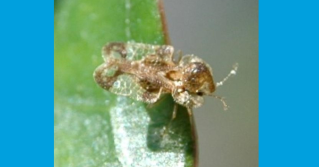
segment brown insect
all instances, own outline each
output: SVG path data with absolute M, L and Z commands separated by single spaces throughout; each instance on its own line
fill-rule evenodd
M 213 79 L 213 75 L 211 67 L 201 59 L 193 55 L 186 55 L 175 60 L 173 56 L 174 54 L 174 48 L 169 45 L 154 45 L 138 43 L 122 43 L 112 42 L 114 43 L 109 43 L 103 47 L 102 52 L 103 58 L 105 62 L 102 64 L 95 70 L 94 75 L 95 80 L 102 88 L 118 95 L 127 96 L 138 101 L 142 101 L 151 104 L 157 102 L 163 94 L 171 94 L 176 103 L 187 107 L 189 114 L 191 115 L 191 109 L 202 105 L 204 101 L 203 95 L 208 95 L 220 99 L 223 103 L 226 110 L 227 106 L 223 98 L 212 94 L 216 89 L 216 87 L 221 85 L 232 75 L 236 73 L 237 67 L 237 63 L 231 72 L 221 82 L 215 83 Z

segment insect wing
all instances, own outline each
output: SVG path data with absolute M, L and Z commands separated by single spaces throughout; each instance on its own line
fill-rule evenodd
M 172 46 L 168 45 L 154 45 L 138 43 L 129 43 L 113 42 L 105 45 L 102 49 L 102 53 L 104 61 L 106 62 L 110 59 L 114 59 L 112 58 L 118 59 L 125 58 L 126 60 L 133 61 L 141 60 L 148 56 L 153 55 L 155 55 L 164 61 L 171 61 L 174 52 L 174 48 Z
M 158 98 L 158 93 L 154 92 L 150 92 L 143 88 L 138 81 L 139 80 L 132 75 L 126 74 L 122 74 L 118 76 L 116 80 L 110 88 L 109 91 L 118 95 L 125 96 L 127 96 L 138 101 L 148 102 L 149 103 L 153 103 L 157 101 L 159 97 Z
M 102 49 L 102 56 L 104 60 L 106 63 L 110 61 L 112 59 L 120 59 L 125 58 L 127 54 L 126 49 L 126 44 L 124 43 L 117 42 L 113 42 L 105 45 Z
M 204 61 L 196 56 L 194 55 L 186 55 L 184 56 L 183 56 L 179 63 L 180 66 L 184 66 L 190 63 L 198 62 L 203 63 Z
M 155 55 L 165 61 L 171 61 L 174 50 L 174 49 L 172 46 L 168 45 L 155 45 L 136 43 L 128 43 L 126 44 L 127 54 L 128 52 L 126 59 L 132 61 L 144 59 L 146 57 L 151 55 Z

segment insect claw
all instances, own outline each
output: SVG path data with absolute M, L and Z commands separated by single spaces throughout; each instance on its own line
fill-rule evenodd
M 187 107 L 187 110 L 190 117 L 193 115 L 192 112 L 191 108 L 189 107 Z

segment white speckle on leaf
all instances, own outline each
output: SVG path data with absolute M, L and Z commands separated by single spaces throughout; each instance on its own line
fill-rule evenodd
M 125 0 L 125 7 L 126 11 L 125 9 L 126 14 L 124 15 L 126 16 L 125 23 L 126 28 L 125 26 L 125 32 L 127 39 L 127 40 L 131 40 L 131 36 L 130 21 L 130 15 L 131 5 L 131 1 L 129 0 Z
M 114 139 L 116 150 L 117 156 L 119 160 L 123 166 L 137 166 L 141 167 L 160 166 L 164 165 L 170 167 L 180 167 L 185 166 L 186 162 L 185 153 L 183 152 L 159 152 L 155 153 L 147 148 L 147 141 L 146 132 L 148 131 L 149 117 L 144 107 L 138 107 L 142 104 L 136 102 L 132 102 L 132 100 L 124 97 L 119 96 L 117 99 L 118 106 L 123 106 L 121 107 L 114 107 L 110 109 L 112 128 L 113 126 Z M 167 159 L 171 160 L 168 163 Z M 132 130 L 132 126 L 134 127 Z

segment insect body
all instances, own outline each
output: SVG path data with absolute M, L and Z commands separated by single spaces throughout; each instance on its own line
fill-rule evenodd
M 175 101 L 175 102 L 188 108 L 189 112 L 191 108 L 201 106 L 204 100 L 203 95 L 211 95 L 215 91 L 216 85 L 214 82 L 211 67 L 201 59 L 193 55 L 186 55 L 175 61 L 173 57 L 174 49 L 171 45 L 155 45 L 136 43 L 114 43 L 116 42 L 105 45 L 102 49 L 102 54 L 105 62 L 96 69 L 94 73 L 95 80 L 102 88 L 118 95 L 127 96 L 139 101 L 141 101 L 152 104 L 158 101 L 162 94 L 171 94 Z M 227 79 L 231 73 L 225 78 Z

